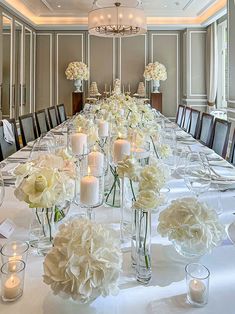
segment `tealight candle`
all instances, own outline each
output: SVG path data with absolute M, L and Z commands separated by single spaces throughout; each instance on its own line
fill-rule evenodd
M 126 154 L 128 157 L 130 154 L 131 147 L 130 142 L 124 139 L 118 139 L 114 141 L 113 155 L 113 159 L 116 164 L 121 161 L 122 161 Z
M 80 202 L 85 205 L 88 206 L 94 206 L 98 204 L 99 202 L 99 180 L 95 177 L 91 175 L 87 174 L 89 175 L 82 177 L 81 181 L 80 182 Z
M 75 133 L 71 135 L 71 144 L 72 152 L 77 155 L 83 155 L 87 150 L 87 134 L 81 133 Z
M 5 299 L 11 300 L 12 299 L 16 299 L 21 293 L 21 283 L 20 278 L 19 278 L 15 275 L 11 275 L 9 279 L 8 278 L 4 284 L 4 288 L 3 294 Z
M 205 301 L 206 288 L 205 284 L 202 281 L 194 279 L 190 281 L 189 286 L 189 292 L 191 300 L 196 303 L 204 303 Z
M 91 174 L 94 174 L 101 175 L 103 171 L 104 167 L 104 154 L 101 154 L 103 153 L 96 151 L 94 151 L 88 154 L 88 166 L 89 166 L 91 170 Z
M 98 123 L 98 132 L 100 137 L 108 137 L 109 135 L 109 124 L 108 122 L 103 120 L 99 120 Z

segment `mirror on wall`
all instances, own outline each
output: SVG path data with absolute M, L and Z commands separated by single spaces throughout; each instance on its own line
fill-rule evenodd
M 22 114 L 21 109 L 23 86 L 22 83 L 22 78 L 23 72 L 22 74 L 23 68 L 22 61 L 23 61 L 22 57 L 23 47 L 23 25 L 15 20 L 15 100 L 14 109 L 15 107 L 14 117 L 17 119 Z
M 3 27 L 2 32 L 2 40 L 3 44 L 2 55 L 2 117 L 4 118 L 8 118 L 12 115 L 11 110 L 11 106 L 14 95 L 12 94 L 13 90 L 12 83 L 12 20 L 10 17 L 3 13 L 2 18 L 2 23 Z
M 23 113 L 26 114 L 31 112 L 32 110 L 32 77 L 31 72 L 32 74 L 32 67 L 31 69 L 32 63 L 32 32 L 30 29 L 26 28 L 25 29 L 25 75 L 24 94 L 24 104 Z

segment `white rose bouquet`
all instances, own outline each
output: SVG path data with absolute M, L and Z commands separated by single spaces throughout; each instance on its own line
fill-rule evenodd
M 164 81 L 167 79 L 167 74 L 166 67 L 162 64 L 158 62 L 154 62 L 156 63 L 150 63 L 145 67 L 144 76 L 147 81 L 155 80 Z
M 16 183 L 15 196 L 21 201 L 28 203 L 30 208 L 50 208 L 55 206 L 72 200 L 74 196 L 75 182 L 75 168 L 74 163 L 68 160 L 64 160 L 60 157 L 49 154 L 41 156 L 37 159 L 27 163 L 23 166 L 21 165 L 16 168 L 14 172 L 16 176 Z
M 208 207 L 205 203 L 201 203 L 195 198 L 184 198 L 172 202 L 170 206 L 160 213 L 159 219 L 158 232 L 164 237 L 168 237 L 169 240 L 176 244 L 182 251 L 178 250 L 183 256 L 185 252 L 194 255 L 201 255 L 211 251 L 214 247 L 218 246 L 225 236 L 225 230 L 223 225 L 219 221 L 216 212 Z
M 100 225 L 84 219 L 75 219 L 60 226 L 57 234 L 54 240 L 54 246 L 47 255 L 44 262 L 44 274 L 43 278 L 45 283 L 51 287 L 55 295 L 59 295 L 65 298 L 70 298 L 81 303 L 86 303 L 94 299 L 100 295 L 104 297 L 110 294 L 114 295 L 118 294 L 118 281 L 121 270 L 122 262 L 122 256 L 120 248 L 120 240 L 114 235 L 114 231 L 109 230 Z
M 70 62 L 65 72 L 66 76 L 68 80 L 83 80 L 87 81 L 89 77 L 89 72 L 88 68 L 86 64 L 82 62 Z

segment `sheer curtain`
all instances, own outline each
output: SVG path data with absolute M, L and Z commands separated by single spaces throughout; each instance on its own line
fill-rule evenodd
M 217 93 L 218 81 L 218 41 L 217 26 L 217 22 L 215 22 L 209 26 L 207 30 L 206 47 L 206 84 L 207 94 L 208 104 L 207 108 L 208 112 L 210 112 L 215 109 L 215 102 Z

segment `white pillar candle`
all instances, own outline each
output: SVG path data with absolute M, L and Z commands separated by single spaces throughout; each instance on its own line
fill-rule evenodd
M 88 154 L 88 165 L 90 169 L 91 173 L 92 174 L 97 175 L 101 175 L 103 173 L 104 167 L 104 156 L 101 152 L 95 151 Z
M 122 161 L 126 154 L 127 156 L 128 154 L 129 157 L 131 148 L 130 142 L 124 139 L 116 139 L 114 143 L 113 155 L 113 159 L 115 163 L 119 163 L 117 162 Z
M 111 84 L 110 86 L 110 94 L 111 96 L 112 89 L 111 88 Z
M 99 120 L 98 123 L 98 132 L 100 137 L 108 137 L 109 133 L 109 124 L 108 122 L 103 120 Z
M 20 278 L 15 275 L 11 275 L 9 279 L 8 278 L 4 284 L 4 292 L 3 290 L 4 298 L 7 299 L 14 299 L 18 297 L 21 292 L 21 283 Z
M 105 83 L 105 94 L 107 91 L 107 85 Z
M 123 94 L 125 94 L 125 88 L 123 84 Z
M 81 179 L 80 186 L 80 202 L 85 205 L 88 206 L 94 206 L 98 204 L 99 202 L 99 180 L 95 177 L 91 175 L 87 175 L 89 176 L 85 176 Z
M 129 94 L 131 90 L 130 84 L 129 82 Z
M 81 133 L 75 133 L 71 135 L 71 145 L 72 151 L 73 153 L 78 155 L 82 155 L 87 152 L 87 134 Z
M 206 292 L 206 288 L 205 284 L 202 281 L 194 279 L 189 282 L 189 294 L 192 301 L 198 303 L 203 303 L 205 302 Z

